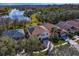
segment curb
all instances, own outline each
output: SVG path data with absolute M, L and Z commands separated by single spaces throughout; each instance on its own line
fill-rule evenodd
M 68 44 L 68 42 L 65 42 L 65 43 L 58 45 L 54 46 L 57 47 L 58 47 Z

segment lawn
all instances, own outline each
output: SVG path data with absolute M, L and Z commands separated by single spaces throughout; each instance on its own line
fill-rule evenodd
M 53 43 L 55 45 L 60 45 L 64 43 L 65 43 L 65 41 L 60 39 L 56 40 L 58 39 L 55 40 L 54 38 Z

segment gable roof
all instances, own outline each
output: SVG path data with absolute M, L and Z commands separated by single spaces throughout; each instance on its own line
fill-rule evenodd
M 13 22 L 13 21 L 8 19 L 4 19 L 0 18 L 0 26 L 9 25 L 7 24 L 11 25 Z
M 25 36 L 25 34 L 23 29 L 15 29 L 13 30 L 8 30 L 3 32 L 3 35 L 9 36 L 9 37 L 13 38 L 17 38 L 20 37 L 18 38 L 23 37 Z

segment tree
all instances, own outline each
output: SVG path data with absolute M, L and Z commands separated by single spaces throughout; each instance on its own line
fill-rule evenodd
M 33 55 L 34 50 L 35 51 L 39 51 L 43 49 L 43 47 L 38 39 L 34 37 L 31 38 L 33 39 L 30 39 L 26 40 L 26 48 L 25 46 L 26 53 L 30 53 L 28 54 Z
M 1 37 L 0 40 L 0 55 L 4 55 L 2 56 L 9 55 L 16 55 L 15 48 L 14 44 L 15 44 L 13 40 L 11 38 L 4 36 L 6 37 Z

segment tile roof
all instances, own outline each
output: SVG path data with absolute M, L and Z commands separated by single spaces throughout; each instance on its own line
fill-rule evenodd
M 50 31 L 46 30 L 39 26 L 36 26 L 34 31 L 32 33 L 33 36 L 36 36 L 44 32 L 48 32 Z
M 50 32 L 52 30 L 50 29 L 54 27 L 54 25 L 50 23 L 43 23 L 42 26 L 46 27 Z
M 13 30 L 8 30 L 3 32 L 3 35 L 9 36 L 9 37 L 13 38 L 17 38 L 20 37 L 18 38 L 23 37 L 25 36 L 25 34 L 23 29 L 15 29 Z
M 45 23 L 34 27 L 32 27 L 31 31 L 32 31 L 31 34 L 33 36 L 37 36 L 42 33 L 45 32 L 49 32 L 49 34 L 52 27 L 53 29 L 53 25 L 49 23 Z M 32 29 L 33 29 L 34 30 L 32 30 Z M 30 30 L 29 29 L 29 31 L 30 31 Z
M 66 30 L 71 28 L 72 27 L 79 28 L 79 22 L 71 20 L 69 21 L 68 21 L 64 22 L 66 21 L 62 22 L 62 21 L 57 24 L 57 26 L 58 26 L 63 29 L 67 29 Z

